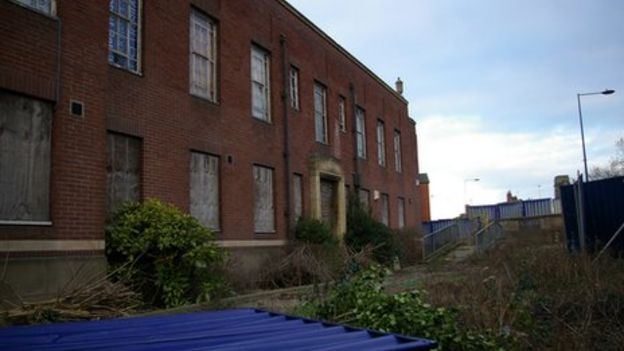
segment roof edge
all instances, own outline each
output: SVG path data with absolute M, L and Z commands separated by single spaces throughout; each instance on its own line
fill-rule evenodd
M 344 55 L 390 92 L 398 99 L 407 105 L 410 103 L 408 101 L 404 96 L 400 94 L 384 81 L 370 69 L 349 52 L 326 33 L 315 24 L 292 5 L 285 0 L 277 0 L 280 4 L 298 18 L 306 25 L 328 42 L 341 53 Z

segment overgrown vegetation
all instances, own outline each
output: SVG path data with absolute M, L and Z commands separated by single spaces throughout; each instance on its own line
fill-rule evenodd
M 332 231 L 329 225 L 320 220 L 316 219 L 300 217 L 297 222 L 295 229 L 295 238 L 298 243 L 333 246 L 338 245 L 338 240 Z
M 223 261 L 224 253 L 222 249 L 215 245 L 213 234 L 190 215 L 184 214 L 176 208 L 154 199 L 149 199 L 142 203 L 128 203 L 115 214 L 106 230 L 106 252 L 111 268 L 117 272 L 117 277 L 133 283 L 132 287 L 141 293 L 146 303 L 158 307 L 172 307 L 190 303 L 209 300 L 224 293 L 226 286 L 224 277 L 220 272 L 220 266 Z
M 392 230 L 372 217 L 369 211 L 359 200 L 356 196 L 349 196 L 347 212 L 347 231 L 344 238 L 345 244 L 355 251 L 359 251 L 368 246 L 373 247 L 373 255 L 376 261 L 385 265 L 391 265 L 398 253 L 396 240 Z
M 502 335 L 507 335 L 513 349 L 529 350 L 540 349 L 569 350 L 617 350 L 624 346 L 624 261 L 605 257 L 593 263 L 588 256 L 570 256 L 560 244 L 549 244 L 547 237 L 542 233 L 522 233 L 522 237 L 512 237 L 496 249 L 463 265 L 445 268 L 451 271 L 444 275 L 423 280 L 420 287 L 428 291 L 432 304 L 457 308 L 463 324 L 475 330 L 493 330 Z
M 426 294 L 422 291 L 416 290 L 394 294 L 389 294 L 384 291 L 382 283 L 387 273 L 386 269 L 376 265 L 359 272 L 349 279 L 344 280 L 338 283 L 325 295 L 315 298 L 296 309 L 293 313 L 312 318 L 321 319 L 337 323 L 389 332 L 428 338 L 435 340 L 441 345 L 441 349 L 456 350 L 496 350 L 499 343 L 488 333 L 478 334 L 469 332 L 462 328 L 456 312 L 451 309 L 435 307 L 428 303 Z
M 407 227 L 395 231 L 395 236 L 396 250 L 402 267 L 411 266 L 420 263 L 422 260 L 422 233 L 414 228 L 407 228 Z

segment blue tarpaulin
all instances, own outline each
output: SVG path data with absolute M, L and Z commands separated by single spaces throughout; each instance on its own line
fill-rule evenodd
M 277 314 L 255 309 L 234 309 L 230 310 L 169 315 L 41 325 L 12 327 L 0 329 L 0 350 L 114 350 L 119 351 L 142 350 L 353 350 L 430 350 L 438 346 L 434 341 L 377 332 Z

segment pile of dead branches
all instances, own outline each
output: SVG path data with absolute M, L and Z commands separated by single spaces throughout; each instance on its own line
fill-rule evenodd
M 260 275 L 260 287 L 269 289 L 291 287 L 312 284 L 326 283 L 340 278 L 345 271 L 367 266 L 372 262 L 373 248 L 367 247 L 360 251 L 354 251 L 345 246 L 328 247 L 324 245 L 301 244 L 294 247 L 290 253 L 281 260 L 267 265 Z
M 8 325 L 40 324 L 41 323 L 84 320 L 103 319 L 126 316 L 136 313 L 142 305 L 141 296 L 128 288 L 122 282 L 111 282 L 107 276 L 93 282 L 85 284 L 62 293 L 56 298 L 44 301 L 32 302 L 22 302 L 11 309 L 3 313 L 1 324 Z

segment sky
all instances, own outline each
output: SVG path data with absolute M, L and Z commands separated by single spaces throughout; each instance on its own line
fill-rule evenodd
M 553 177 L 562 174 L 576 178 L 577 172 L 584 170 L 576 94 L 614 89 L 616 94 L 587 96 L 581 98 L 588 161 L 589 167 L 607 164 L 616 153 L 615 142 L 624 135 L 624 1 L 614 0 L 289 0 L 289 2 L 392 87 L 399 76 L 404 82 L 410 115 L 417 123 L 420 170 L 430 177 L 431 209 L 433 219 L 451 218 L 462 214 L 465 202 L 475 205 L 503 202 L 508 190 L 523 199 L 553 197 Z

